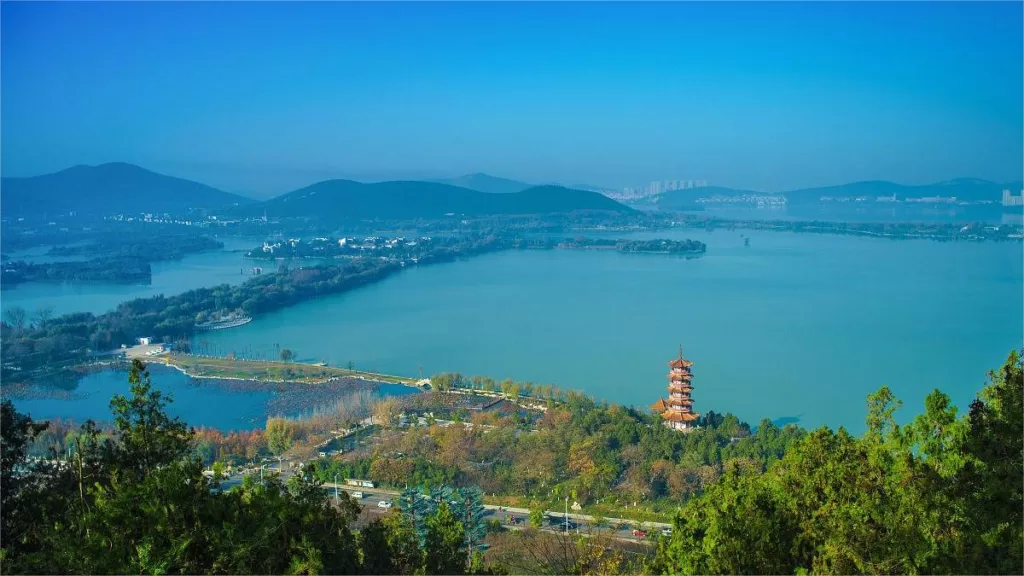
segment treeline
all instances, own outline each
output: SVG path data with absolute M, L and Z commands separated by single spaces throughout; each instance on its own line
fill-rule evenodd
M 620 252 L 629 253 L 689 254 L 701 254 L 706 252 L 706 245 L 699 241 L 689 239 L 680 241 L 665 239 L 656 239 L 644 241 L 639 241 L 604 239 L 591 239 L 581 237 L 570 240 L 566 240 L 559 243 L 559 247 L 574 249 L 601 248 L 614 249 Z
M 849 235 L 894 239 L 929 239 L 939 241 L 1021 241 L 1022 226 L 1010 225 L 994 225 L 982 222 L 960 223 L 937 223 L 917 222 L 895 223 L 862 223 L 814 221 L 756 220 L 740 220 L 708 218 L 689 218 L 683 221 L 683 226 L 704 228 L 709 230 L 720 229 L 749 229 L 806 233 Z
M 399 514 L 372 523 L 357 534 L 352 530 L 360 507 L 347 496 L 334 507 L 322 487 L 307 474 L 297 475 L 284 484 L 275 475 L 261 483 L 250 476 L 241 486 L 225 492 L 203 475 L 201 463 L 191 453 L 194 434 L 181 420 L 166 416 L 166 399 L 153 388 L 141 362 L 135 361 L 130 374 L 131 396 L 115 396 L 111 403 L 115 429 L 113 437 L 103 437 L 90 421 L 77 432 L 71 457 L 41 461 L 26 458 L 27 446 L 45 424 L 36 423 L 5 401 L 0 409 L 2 546 L 0 560 L 4 573 L 73 574 L 139 573 L 232 574 L 447 574 L 484 573 L 478 554 L 472 563 L 463 526 L 444 503 L 423 523 L 423 537 Z
M 866 433 L 860 437 L 824 428 L 793 438 L 764 424 L 754 433 L 733 417 L 711 415 L 701 424 L 730 441 L 721 447 L 709 442 L 710 432 L 675 433 L 631 409 L 574 399 L 547 411 L 534 434 L 508 427 L 492 415 L 480 415 L 477 428 L 492 426 L 487 433 L 472 433 L 462 426 L 435 427 L 402 435 L 401 454 L 390 448 L 388 460 L 408 460 L 416 446 L 436 444 L 435 464 L 456 467 L 464 451 L 489 475 L 500 476 L 501 448 L 524 442 L 514 470 L 529 485 L 545 474 L 547 486 L 580 490 L 579 479 L 593 477 L 607 486 L 622 485 L 607 466 L 609 454 L 619 454 L 628 483 L 642 486 L 659 461 L 670 461 L 680 449 L 683 464 L 701 458 L 704 445 L 730 463 L 682 505 L 669 538 L 655 537 L 655 554 L 624 563 L 626 548 L 604 537 L 561 537 L 532 529 L 515 536 L 486 528 L 495 554 L 469 552 L 479 541 L 480 502 L 463 495 L 463 510 L 453 509 L 441 485 L 426 498 L 418 491 L 405 491 L 396 511 L 357 530 L 358 504 L 339 494 L 337 505 L 315 477 L 331 472 L 348 477 L 374 476 L 373 465 L 308 469 L 285 484 L 273 476 L 263 483 L 252 478 L 226 492 L 205 477 L 194 451 L 195 434 L 180 420 L 167 417 L 163 395 L 153 389 L 143 365 L 135 360 L 130 375 L 131 395 L 112 400 L 114 430 L 105 436 L 90 421 L 73 434 L 71 455 L 53 453 L 49 462 L 27 459 L 26 448 L 43 427 L 4 402 L 0 411 L 0 511 L 3 537 L 0 559 L 4 573 L 153 573 L 438 574 L 499 573 L 528 561 L 530 573 L 794 574 L 1021 573 L 1024 569 L 1024 503 L 1021 480 L 1024 475 L 1024 366 L 1015 351 L 962 416 L 938 390 L 928 397 L 923 414 L 902 427 L 894 421 L 898 402 L 886 387 L 869 397 Z M 545 450 L 563 434 L 567 450 Z M 598 491 L 564 494 L 587 501 Z M 564 468 L 575 480 L 557 479 Z M 762 440 L 745 444 L 765 429 Z M 490 449 L 492 460 L 478 459 Z
M 71 261 L 40 263 L 29 263 L 22 261 L 4 262 L 0 278 L 5 285 L 14 285 L 26 282 L 96 282 L 116 284 L 150 284 L 152 279 L 151 265 L 144 259 L 133 257 L 103 257 L 85 261 Z
M 398 434 L 383 435 L 374 442 L 371 453 L 363 451 L 320 462 L 316 467 L 323 480 L 335 474 L 366 478 L 398 488 L 411 478 L 428 485 L 480 486 L 487 494 L 517 499 L 517 505 L 556 505 L 569 495 L 581 505 L 620 509 L 627 505 L 654 514 L 672 510 L 733 468 L 760 471 L 779 458 L 806 433 L 794 424 L 780 428 L 766 419 L 754 430 L 734 416 L 709 412 L 700 421 L 701 428 L 683 435 L 662 426 L 658 417 L 636 409 L 600 403 L 580 393 L 529 383 L 464 377 L 450 373 L 431 377 L 432 387 L 442 398 L 421 403 L 418 397 L 403 398 L 408 410 L 417 403 L 443 407 L 445 391 L 466 388 L 501 391 L 509 398 L 534 398 L 547 407 L 542 415 L 525 409 L 506 413 L 478 412 L 469 417 L 472 427 L 455 424 L 445 427 L 412 425 Z M 434 416 L 459 419 L 459 412 L 433 408 Z M 386 423 L 397 429 L 399 418 L 392 417 Z
M 71 256 L 100 254 L 107 258 L 116 259 L 136 259 L 149 262 L 180 259 L 186 255 L 199 252 L 222 249 L 225 244 L 208 236 L 163 234 L 159 235 L 135 234 L 102 235 L 96 241 L 87 243 L 55 246 L 47 252 L 52 256 Z
M 869 398 L 868 431 L 860 438 L 822 428 L 810 434 L 763 474 L 733 470 L 682 509 L 670 539 L 660 543 L 654 569 L 665 574 L 814 573 L 851 574 L 1024 574 L 1024 500 L 1021 493 L 1024 474 L 1024 381 L 1020 357 L 1014 351 L 962 416 L 946 395 L 936 390 L 925 400 L 925 412 L 905 427 L 897 424 L 893 415 L 900 404 L 886 387 Z

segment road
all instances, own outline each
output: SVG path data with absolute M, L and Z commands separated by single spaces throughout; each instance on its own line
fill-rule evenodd
M 605 517 L 603 526 L 595 526 L 593 516 L 569 512 L 570 530 L 580 533 L 612 531 L 611 536 L 619 540 L 634 542 L 644 541 L 665 529 L 670 528 L 671 524 L 652 522 L 641 523 L 630 520 Z M 361 491 L 364 497 L 358 501 L 369 514 L 387 514 L 391 509 L 378 506 L 381 501 L 389 501 L 393 502 L 400 492 L 375 488 L 358 488 L 343 484 L 323 483 L 323 487 L 333 499 L 337 488 L 339 496 L 342 492 L 350 494 Z M 485 504 L 484 519 L 501 521 L 502 525 L 510 529 L 522 529 L 529 525 L 529 509 L 511 508 Z M 561 532 L 565 530 L 565 513 L 558 511 L 546 511 L 543 530 L 551 532 Z M 241 484 L 243 478 L 242 474 L 236 474 L 221 483 L 222 490 Z M 278 462 L 267 463 L 264 474 L 277 473 Z M 643 529 L 646 533 L 646 537 L 633 536 L 633 529 Z M 283 478 L 287 479 L 293 471 L 289 469 L 285 460 Z
M 608 518 L 605 526 L 592 526 L 593 517 L 581 514 L 569 513 L 571 531 L 579 533 L 612 531 L 612 538 L 633 542 L 646 540 L 633 535 L 632 530 L 641 527 L 640 523 L 627 520 Z M 339 496 L 342 492 L 362 492 L 364 496 L 360 501 L 364 508 L 374 513 L 385 514 L 391 510 L 379 507 L 378 503 L 385 500 L 393 502 L 400 493 L 381 489 L 357 488 L 343 484 L 325 483 L 324 488 L 333 497 L 337 487 Z M 484 518 L 488 520 L 498 519 L 508 529 L 522 529 L 529 525 L 529 510 L 520 508 L 508 508 L 485 504 Z M 553 532 L 561 532 L 565 530 L 565 512 L 547 511 L 543 530 Z M 665 523 L 642 523 L 649 537 L 671 525 Z

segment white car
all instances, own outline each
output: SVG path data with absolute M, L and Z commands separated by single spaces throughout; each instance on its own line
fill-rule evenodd
M 361 491 L 355 491 L 351 493 L 352 498 L 360 499 L 364 498 L 364 493 Z
M 391 501 L 385 500 L 383 500 L 377 503 L 378 508 L 388 509 L 392 508 L 393 505 Z
M 670 527 L 665 527 L 667 528 L 663 528 L 661 532 L 662 536 L 669 537 L 672 535 L 672 528 Z

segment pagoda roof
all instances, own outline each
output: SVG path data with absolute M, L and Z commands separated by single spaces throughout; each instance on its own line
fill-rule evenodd
M 673 368 L 687 368 L 693 366 L 693 362 L 682 358 L 678 358 L 673 360 L 668 365 Z
M 667 411 L 662 414 L 662 418 L 669 421 L 682 422 L 691 422 L 696 420 L 699 418 L 699 414 L 692 412 L 685 412 Z
M 667 411 L 668 407 L 664 399 L 658 398 L 660 399 L 650 406 L 650 409 L 655 412 L 661 413 Z
M 680 379 L 689 380 L 693 378 L 693 374 L 685 372 L 683 373 L 671 373 L 667 376 L 671 379 Z

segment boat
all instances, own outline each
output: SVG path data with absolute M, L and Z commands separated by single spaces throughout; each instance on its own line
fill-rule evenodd
M 207 322 L 195 325 L 195 329 L 198 331 L 227 329 L 244 325 L 252 321 L 251 317 L 246 316 L 244 317 L 240 317 Z

